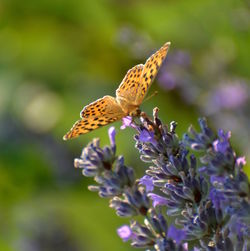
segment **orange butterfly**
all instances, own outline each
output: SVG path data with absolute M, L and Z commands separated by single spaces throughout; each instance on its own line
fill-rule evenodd
M 139 107 L 146 95 L 148 90 L 157 74 L 159 69 L 167 54 L 171 42 L 167 42 L 156 52 L 147 59 L 145 65 L 141 64 L 135 66 L 129 70 L 116 91 L 116 98 L 111 96 L 105 96 L 91 103 L 83 108 L 80 115 L 81 119 L 76 122 L 68 133 L 62 138 L 65 140 L 79 136 L 79 135 L 87 133 L 93 130 L 118 120 L 129 115 L 132 116 L 138 114 Z

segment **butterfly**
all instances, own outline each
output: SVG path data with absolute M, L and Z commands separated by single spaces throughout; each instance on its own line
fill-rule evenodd
M 166 42 L 161 48 L 148 58 L 145 64 L 139 64 L 130 69 L 127 73 L 116 91 L 116 97 L 106 96 L 95 101 L 84 107 L 80 114 L 81 119 L 77 121 L 66 135 L 62 139 L 66 140 L 77 137 L 82 134 L 87 133 L 100 127 L 109 124 L 129 115 L 132 116 L 138 115 L 139 108 L 147 93 L 163 62 L 166 57 L 170 44 L 170 42 Z

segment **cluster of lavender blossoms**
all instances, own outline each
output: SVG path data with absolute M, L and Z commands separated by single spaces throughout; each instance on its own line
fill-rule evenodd
M 115 130 L 113 126 L 109 129 L 110 145 L 101 149 L 99 139 L 95 139 L 84 148 L 80 158 L 75 159 L 75 167 L 81 168 L 84 176 L 93 177 L 97 184 L 89 186 L 89 190 L 97 192 L 100 197 L 110 198 L 110 207 L 114 209 L 118 216 L 131 218 L 130 223 L 120 227 L 117 231 L 119 236 L 125 241 L 131 241 L 132 247 L 161 251 L 199 251 L 246 251 L 250 250 L 250 187 L 248 179 L 243 170 L 246 158 L 237 156 L 230 143 L 230 133 L 219 130 L 216 135 L 208 126 L 205 119 L 199 119 L 200 132 L 195 131 L 192 125 L 180 140 L 176 133 L 177 122 L 171 122 L 169 127 L 162 123 L 158 116 L 158 109 L 154 108 L 152 120 L 145 113 L 141 113 L 140 121 L 135 122 L 129 117 L 124 118 L 122 128 L 131 127 L 137 132 L 134 138 L 136 142 L 135 146 L 138 150 L 142 161 L 150 164 L 143 177 L 136 180 L 134 169 L 125 165 L 123 156 L 116 156 Z

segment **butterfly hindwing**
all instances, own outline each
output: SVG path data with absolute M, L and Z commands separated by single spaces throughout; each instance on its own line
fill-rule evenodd
M 104 97 L 99 99 L 84 107 L 80 114 L 81 117 L 84 118 L 103 116 L 103 115 L 113 113 L 118 114 L 123 112 L 121 108 L 114 97 L 110 96 L 104 96 Z
M 98 117 L 84 118 L 81 119 L 76 122 L 70 130 L 63 138 L 65 140 L 72 138 L 74 138 L 86 133 L 87 133 L 100 127 L 111 123 L 116 121 L 122 118 L 124 116 L 121 114 L 106 114 L 108 115 L 103 115 Z
M 120 119 L 125 116 L 126 116 L 114 97 L 110 96 L 104 96 L 103 98 L 99 99 L 88 105 L 82 110 L 81 115 L 82 119 L 78 120 L 73 126 L 70 130 L 63 138 L 65 140 L 79 136 L 79 135 L 87 133 L 102 126 L 106 125 Z

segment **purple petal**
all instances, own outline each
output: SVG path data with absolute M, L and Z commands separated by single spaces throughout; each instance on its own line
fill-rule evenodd
M 184 251 L 188 251 L 188 243 L 187 242 L 183 244 L 182 247 L 184 250 Z
M 212 175 L 210 178 L 210 182 L 213 184 L 215 182 L 222 183 L 222 185 L 225 181 L 225 177 L 223 176 Z
M 238 166 L 241 166 L 246 165 L 246 161 L 245 156 L 241 157 L 240 157 L 236 159 L 236 162 Z
M 226 141 L 230 139 L 231 137 L 231 131 L 229 131 L 225 133 L 224 132 L 222 129 L 219 129 L 218 132 L 219 137 L 223 140 Z
M 194 246 L 194 250 L 192 251 L 200 251 L 200 249 L 195 247 Z
M 143 176 L 140 180 L 139 184 L 142 185 L 144 185 L 146 188 L 146 192 L 148 192 L 153 191 L 154 187 L 153 182 L 153 177 L 151 177 L 147 175 L 146 175 L 144 176 Z
M 123 239 L 124 243 L 125 242 L 129 240 L 132 239 L 133 235 L 133 233 L 131 229 L 128 225 L 125 225 L 117 229 L 117 232 L 120 238 Z
M 153 202 L 153 207 L 155 207 L 159 205 L 168 205 L 168 200 L 165 198 L 159 195 L 153 193 L 149 193 L 148 195 L 151 199 Z
M 186 235 L 184 230 L 178 229 L 176 228 L 172 225 L 171 225 L 168 230 L 168 238 L 170 238 L 176 241 L 177 244 L 181 243 L 181 241 L 185 239 Z
M 115 146 L 115 136 L 116 134 L 115 127 L 111 126 L 113 127 L 110 127 L 108 131 L 110 142 L 112 146 Z
M 224 194 L 214 188 L 213 187 L 210 191 L 209 196 L 213 204 L 216 209 L 221 209 L 223 205 L 223 203 L 225 200 Z
M 136 127 L 136 126 L 133 122 L 133 121 L 132 117 L 128 116 L 124 117 L 122 119 L 122 126 L 119 128 L 123 130 L 124 129 L 127 127 L 137 128 Z
M 148 142 L 152 143 L 154 145 L 158 144 L 157 143 L 155 139 L 154 138 L 154 132 L 146 130 L 147 129 L 143 129 L 140 133 L 139 138 L 140 141 L 145 143 Z
M 230 131 L 226 133 L 225 133 L 221 128 L 218 132 L 219 139 L 215 140 L 213 143 L 214 150 L 217 152 L 221 152 L 221 153 L 225 154 L 227 150 L 230 146 L 230 144 L 229 140 L 231 136 L 231 132 Z

